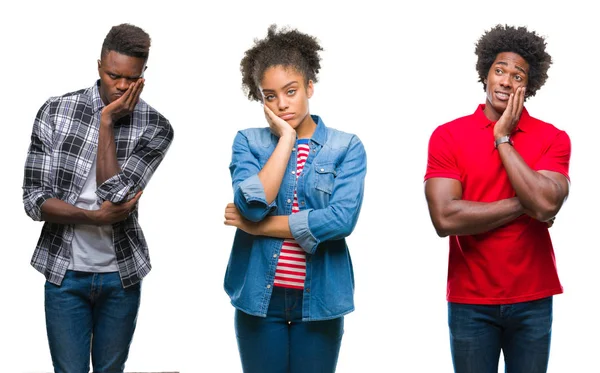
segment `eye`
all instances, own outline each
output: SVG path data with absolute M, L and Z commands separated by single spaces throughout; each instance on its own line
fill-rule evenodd
M 515 80 L 519 82 L 523 80 L 523 79 L 520 75 L 516 75 L 515 78 Z
M 118 78 L 117 75 L 110 73 L 107 74 L 111 79 L 116 80 Z
M 496 68 L 495 71 L 496 74 L 501 75 L 503 72 L 500 68 Z
M 275 97 L 275 96 L 270 94 L 268 95 L 267 95 L 264 97 L 266 101 L 272 101 Z
M 291 89 L 287 91 L 287 94 L 290 96 L 294 95 L 296 93 L 296 89 Z

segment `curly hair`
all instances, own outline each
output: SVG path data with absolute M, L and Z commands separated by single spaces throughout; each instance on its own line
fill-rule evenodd
M 242 76 L 242 87 L 249 100 L 262 101 L 262 95 L 259 87 L 265 71 L 270 67 L 280 65 L 293 68 L 304 76 L 306 85 L 311 79 L 315 84 L 318 80 L 317 75 L 321 66 L 318 52 L 323 50 L 316 38 L 300 32 L 294 29 L 286 29 L 276 30 L 277 26 L 273 24 L 268 29 L 267 37 L 261 40 L 255 39 L 253 47 L 246 51 L 240 65 Z
M 113 26 L 105 38 L 102 46 L 101 57 L 103 57 L 110 51 L 114 51 L 118 53 L 132 57 L 142 58 L 146 59 L 148 58 L 151 41 L 150 37 L 145 31 L 138 27 L 127 23 L 116 26 Z
M 476 67 L 479 77 L 479 82 L 483 83 L 483 89 L 486 90 L 487 86 L 485 82 L 489 71 L 498 54 L 502 52 L 512 52 L 518 54 L 529 64 L 529 68 L 527 88 L 525 98 L 535 96 L 537 90 L 543 86 L 548 77 L 547 72 L 552 62 L 552 58 L 546 51 L 546 44 L 545 39 L 537 34 L 533 31 L 528 31 L 526 27 L 518 27 L 497 25 L 482 35 L 476 44 L 475 53 L 478 57 Z

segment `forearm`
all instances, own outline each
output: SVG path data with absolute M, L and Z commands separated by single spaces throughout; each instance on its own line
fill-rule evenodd
M 258 177 L 263 186 L 266 198 L 267 204 L 273 203 L 279 191 L 280 185 L 287 167 L 291 153 L 295 143 L 295 132 L 293 137 L 290 133 L 290 135 L 285 135 L 279 138 L 277 146 L 263 168 L 258 172 Z
M 56 198 L 52 198 L 45 201 L 41 207 L 42 215 L 42 220 L 53 223 L 66 224 L 82 224 L 95 225 L 97 224 L 96 217 L 96 211 L 92 210 L 87 210 L 76 207 L 61 200 Z
M 289 239 L 293 238 L 292 234 L 289 227 L 289 217 L 284 215 L 279 216 L 269 216 L 264 219 L 260 222 L 256 224 L 256 235 L 272 237 L 279 238 Z
M 98 143 L 96 169 L 96 183 L 98 187 L 108 179 L 121 171 L 121 169 L 117 161 L 116 152 L 116 146 L 114 136 L 113 124 L 109 119 L 105 119 L 103 115 L 101 120 Z
M 508 175 L 511 184 L 520 202 L 527 211 L 536 219 L 542 221 L 547 221 L 556 215 L 562 205 L 564 193 L 560 184 L 551 178 L 531 169 L 525 162 L 518 152 L 509 144 L 502 144 L 498 146 L 498 151 L 504 167 Z
M 456 200 L 449 202 L 439 214 L 431 214 L 434 226 L 439 236 L 444 237 L 450 235 L 473 235 L 488 232 L 512 221 L 524 213 L 525 211 L 518 198 L 511 198 L 489 203 L 460 200 Z

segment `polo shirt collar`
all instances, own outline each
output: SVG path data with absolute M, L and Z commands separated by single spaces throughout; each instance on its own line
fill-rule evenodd
M 473 115 L 474 117 L 474 121 L 479 128 L 485 128 L 493 125 L 497 122 L 493 121 L 490 121 L 486 116 L 484 112 L 485 104 L 480 104 Z M 518 123 L 515 129 L 517 131 L 527 132 L 530 127 L 531 117 L 524 106 Z

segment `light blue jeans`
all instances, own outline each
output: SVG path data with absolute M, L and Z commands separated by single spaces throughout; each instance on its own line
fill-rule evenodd
M 477 305 L 448 303 L 448 313 L 452 356 L 454 367 L 456 373 L 498 373 L 499 356 L 501 349 L 504 355 L 506 373 L 546 373 L 548 364 L 551 338 L 552 314 L 552 296 L 534 301 L 501 305 Z
M 93 273 L 73 271 L 68 270 L 60 287 L 46 281 L 45 288 L 45 308 L 48 339 L 55 373 L 89 373 L 90 354 L 94 373 L 123 373 L 136 323 L 140 299 L 141 283 L 123 289 L 118 272 L 106 273 Z

